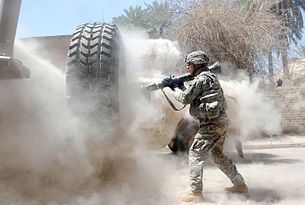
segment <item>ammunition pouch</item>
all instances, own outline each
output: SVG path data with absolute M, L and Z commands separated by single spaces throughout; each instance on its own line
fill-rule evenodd
M 206 115 L 208 119 L 212 120 L 220 117 L 220 103 L 218 99 L 219 99 L 219 94 L 218 93 L 214 93 L 210 94 L 199 99 L 205 102 L 205 105 Z
M 210 93 L 212 94 L 205 95 L 205 96 L 200 98 L 196 105 L 191 106 L 190 110 L 190 114 L 194 117 L 199 118 L 197 119 L 212 120 L 219 118 L 220 117 L 220 113 L 221 107 L 219 100 L 219 93 Z

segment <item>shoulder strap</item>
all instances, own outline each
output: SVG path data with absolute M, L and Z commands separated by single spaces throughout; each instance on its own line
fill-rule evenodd
M 181 108 L 180 109 L 176 108 L 172 101 L 170 99 L 166 94 L 162 88 L 161 90 L 165 97 L 170 106 L 174 109 L 173 110 L 177 111 L 181 111 L 182 109 L 186 107 L 186 105 L 185 105 Z
M 209 78 L 212 82 L 213 84 L 215 80 L 215 79 L 213 75 L 215 74 L 210 75 L 212 74 L 204 73 L 205 76 Z M 213 76 L 213 77 L 212 78 L 212 76 Z

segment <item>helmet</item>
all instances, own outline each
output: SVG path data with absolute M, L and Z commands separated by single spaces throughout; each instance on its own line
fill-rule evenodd
M 209 63 L 209 59 L 205 52 L 204 52 L 200 50 L 196 50 L 198 51 L 194 51 L 187 55 L 186 59 L 185 57 L 185 61 L 186 63 L 199 64 L 203 64 L 207 65 Z

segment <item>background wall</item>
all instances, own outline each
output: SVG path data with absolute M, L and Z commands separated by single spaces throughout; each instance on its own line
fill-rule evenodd
M 268 90 L 266 94 L 274 103 L 274 106 L 280 111 L 282 116 L 281 124 L 284 132 L 287 133 L 305 133 L 305 86 L 291 86 L 287 87 L 283 86 L 284 87 L 279 87 Z
M 67 57 L 69 44 L 72 37 L 71 35 L 63 35 L 59 36 L 49 36 L 35 37 L 19 39 L 21 43 L 23 43 L 26 47 L 28 44 L 28 47 L 33 48 L 39 52 L 40 57 L 43 57 L 49 61 L 58 68 L 63 71 L 65 70 L 66 60 Z

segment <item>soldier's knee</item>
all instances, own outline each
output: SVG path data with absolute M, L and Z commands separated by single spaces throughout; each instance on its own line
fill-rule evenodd
M 212 158 L 215 164 L 219 165 L 223 164 L 223 160 L 219 157 L 212 155 Z
M 213 153 L 212 151 L 211 155 L 213 160 L 215 164 L 225 166 L 232 164 L 232 160 L 225 156 L 224 154 L 220 153 L 215 153 L 215 152 Z

